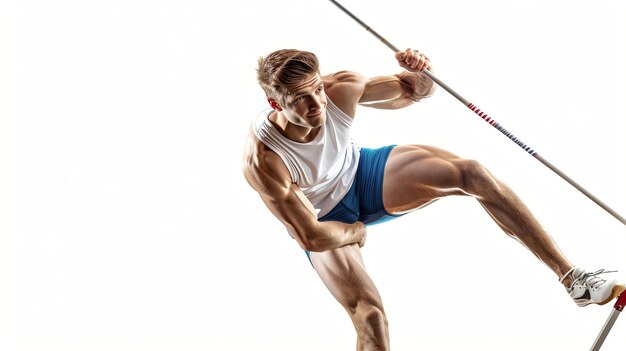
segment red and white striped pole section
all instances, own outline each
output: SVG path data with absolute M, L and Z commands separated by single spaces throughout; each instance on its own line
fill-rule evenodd
M 438 78 L 431 71 L 425 70 L 421 72 L 426 75 L 442 88 L 452 95 L 484 120 L 503 134 L 562 178 L 606 211 L 626 226 L 626 219 L 580 185 L 541 156 L 533 149 L 511 133 L 484 112 L 464 98 Z M 377 38 L 395 53 L 400 51 L 397 47 L 392 44 L 335 0 L 329 0 L 335 5 L 362 26 L 369 32 Z

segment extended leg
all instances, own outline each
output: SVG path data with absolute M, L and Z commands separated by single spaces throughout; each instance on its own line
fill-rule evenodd
M 379 294 L 374 284 L 365 269 L 358 245 L 355 244 L 323 252 L 311 252 L 311 262 L 322 280 L 332 294 L 348 313 L 354 325 L 357 335 L 357 350 L 370 351 L 389 350 L 388 324 Z
M 509 235 L 522 243 L 543 262 L 548 265 L 560 278 L 574 266 L 564 256 L 552 239 L 518 197 L 512 192 L 510 188 L 495 178 L 476 161 L 462 159 L 453 154 L 437 148 L 426 146 L 407 145 L 396 147 L 390 155 L 385 171 L 383 194 L 385 206 L 389 212 L 394 213 L 415 209 L 443 196 L 450 195 L 469 195 L 475 197 L 500 227 Z M 572 283 L 571 276 L 562 281 L 565 286 Z
M 459 166 L 465 176 L 464 190 L 473 195 L 486 210 L 494 220 L 507 234 L 523 243 L 533 253 L 556 273 L 559 278 L 569 271 L 573 266 L 563 255 L 553 240 L 514 192 L 509 187 L 493 177 L 487 170 L 474 161 L 459 161 Z M 568 286 L 572 282 L 569 276 L 564 284 Z

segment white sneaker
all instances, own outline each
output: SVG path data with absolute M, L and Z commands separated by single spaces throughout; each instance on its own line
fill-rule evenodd
M 578 306 L 583 307 L 592 304 L 604 305 L 618 296 L 626 289 L 626 285 L 620 284 L 615 280 L 608 281 L 599 277 L 599 274 L 615 272 L 617 271 L 606 271 L 602 269 L 592 273 L 587 273 L 584 269 L 575 267 L 568 271 L 560 280 L 561 282 L 571 273 L 573 281 L 570 287 L 566 289 L 569 294 Z

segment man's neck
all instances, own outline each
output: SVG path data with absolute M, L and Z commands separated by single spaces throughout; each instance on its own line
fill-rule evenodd
M 268 117 L 269 120 L 277 129 L 283 136 L 293 141 L 301 143 L 307 143 L 315 139 L 321 128 L 322 127 L 313 128 L 300 126 L 290 122 L 288 120 L 281 111 L 273 111 Z

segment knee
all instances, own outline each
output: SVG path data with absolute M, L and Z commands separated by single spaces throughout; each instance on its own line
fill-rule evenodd
M 354 314 L 355 324 L 357 324 L 357 332 L 363 337 L 378 339 L 383 335 L 385 335 L 388 328 L 388 322 L 385 314 L 381 307 L 369 304 L 359 304 L 355 310 Z
M 480 195 L 490 191 L 497 190 L 498 186 L 496 180 L 486 168 L 476 160 L 460 160 L 458 166 L 462 175 L 462 184 L 463 190 L 473 195 Z

